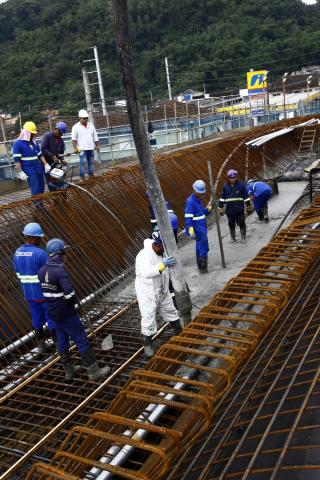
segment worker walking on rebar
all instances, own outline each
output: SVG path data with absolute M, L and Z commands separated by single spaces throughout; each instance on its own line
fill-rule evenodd
M 175 263 L 174 257 L 163 258 L 164 249 L 161 237 L 159 232 L 153 232 L 151 240 L 150 237 L 144 241 L 144 248 L 137 254 L 135 265 L 136 276 L 135 283 L 135 288 L 141 316 L 141 331 L 144 338 L 144 352 L 146 357 L 150 358 L 155 354 L 152 345 L 152 337 L 157 331 L 156 314 L 158 310 L 164 321 L 169 322 L 174 330 L 175 334 L 179 334 L 182 329 L 178 314 L 169 291 L 169 273 L 167 267 L 173 267 Z
M 85 161 L 87 161 L 89 178 L 94 177 L 94 150 L 100 153 L 100 146 L 98 136 L 94 125 L 88 121 L 88 114 L 86 110 L 81 109 L 78 114 L 79 118 L 79 122 L 72 127 L 72 133 L 71 137 L 74 150 L 79 156 L 80 169 L 79 173 L 81 181 L 85 179 L 85 171 L 84 167 Z
M 37 131 L 36 126 L 32 121 L 26 121 L 18 138 L 13 145 L 13 155 L 17 176 L 21 180 L 27 180 L 31 191 L 31 195 L 36 195 L 45 191 L 45 182 L 44 175 L 49 172 L 50 168 L 42 154 L 39 146 L 35 139 Z
M 272 192 L 271 186 L 262 181 L 258 181 L 251 179 L 247 181 L 248 194 L 253 202 L 256 212 L 260 221 L 269 222 L 268 205 L 268 200 L 270 199 Z
M 55 343 L 56 335 L 54 324 L 48 314 L 47 304 L 44 298 L 38 276 L 39 269 L 46 263 L 48 256 L 46 252 L 39 246 L 44 235 L 41 226 L 36 223 L 28 223 L 23 230 L 23 234 L 26 239 L 25 244 L 20 247 L 15 251 L 14 258 L 14 267 L 22 288 L 23 294 L 25 299 L 29 304 L 33 329 L 34 329 L 39 354 L 44 354 L 46 350 L 45 336 L 43 328 L 46 323 Z
M 221 216 L 226 212 L 232 242 L 237 242 L 236 233 L 236 225 L 240 227 L 241 243 L 246 243 L 245 206 L 247 213 L 251 213 L 252 209 L 250 199 L 245 184 L 238 180 L 238 171 L 231 169 L 227 173 L 227 181 L 223 186 L 219 202 L 219 211 Z
M 41 268 L 38 274 L 44 297 L 48 303 L 48 312 L 54 323 L 57 335 L 57 339 L 58 351 L 60 355 L 65 372 L 66 381 L 71 381 L 75 376 L 80 367 L 76 366 L 72 363 L 69 349 L 69 343 L 70 339 L 75 343 L 77 347 L 84 365 L 87 369 L 89 380 L 96 380 L 109 374 L 110 370 L 109 366 L 102 368 L 98 366 L 95 354 L 88 341 L 86 333 L 75 307 L 76 302 L 75 291 L 64 265 L 65 245 L 64 241 L 58 238 L 50 239 L 45 247 L 49 257 L 45 265 Z
M 206 217 L 212 211 L 212 207 L 210 203 L 204 208 L 202 201 L 203 196 L 206 192 L 206 186 L 204 180 L 196 180 L 192 186 L 194 191 L 191 196 L 187 199 L 185 209 L 185 230 L 188 237 L 196 240 L 196 257 L 197 263 L 200 273 L 208 273 L 208 254 L 209 248 Z

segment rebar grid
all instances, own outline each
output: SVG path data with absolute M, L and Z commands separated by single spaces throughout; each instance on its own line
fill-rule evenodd
M 134 372 L 132 378 L 116 397 L 104 414 L 91 415 L 84 427 L 75 427 L 70 432 L 52 461 L 57 476 L 53 477 L 45 465 L 34 465 L 27 478 L 37 479 L 66 478 L 70 474 L 78 478 L 92 478 L 92 469 L 103 472 L 115 473 L 119 478 L 146 478 L 154 480 L 163 478 L 172 461 L 179 453 L 208 429 L 219 400 L 230 387 L 232 380 L 242 364 L 248 357 L 288 300 L 299 286 L 304 275 L 317 257 L 320 244 L 320 232 L 298 222 L 309 214 L 311 219 L 319 208 L 319 197 L 314 205 L 299 215 L 289 228 L 285 229 L 246 266 L 235 279 L 230 281 L 183 331 L 180 335 L 172 338 L 162 346 L 148 364 L 148 369 Z M 150 433 L 149 407 L 154 409 L 161 408 L 164 414 L 152 422 L 159 429 Z M 134 458 L 127 456 L 123 465 L 114 461 L 124 447 L 130 451 L 135 448 Z M 138 436 L 132 422 L 139 422 L 142 435 Z M 104 462 L 102 457 L 114 458 L 112 464 Z

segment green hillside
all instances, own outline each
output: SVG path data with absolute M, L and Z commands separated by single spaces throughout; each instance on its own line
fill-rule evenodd
M 137 77 L 143 102 L 149 101 L 151 89 L 154 99 L 166 97 L 164 57 L 169 57 L 173 94 L 188 88 L 202 88 L 204 83 L 208 92 L 223 93 L 245 85 L 245 72 L 251 68 L 268 68 L 271 77 L 298 69 L 302 66 L 320 63 L 320 5 L 306 6 L 299 0 L 131 0 L 130 4 L 131 28 Z M 0 110 L 11 111 L 33 109 L 61 107 L 71 108 L 84 102 L 80 59 L 92 57 L 89 47 L 98 46 L 107 101 L 123 97 L 115 45 L 110 0 L 9 0 L 0 6 Z

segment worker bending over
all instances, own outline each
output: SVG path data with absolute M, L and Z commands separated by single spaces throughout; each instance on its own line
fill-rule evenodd
M 69 350 L 69 339 L 73 340 L 77 347 L 84 365 L 87 369 L 89 380 L 96 380 L 110 372 L 110 367 L 99 368 L 95 355 L 89 344 L 85 330 L 75 308 L 76 300 L 74 289 L 64 265 L 65 242 L 57 237 L 49 240 L 46 246 L 46 250 L 49 256 L 47 263 L 40 269 L 39 274 L 43 294 L 48 303 L 48 312 L 54 323 L 57 335 L 57 339 L 58 351 L 60 355 L 65 372 L 66 380 L 71 381 L 75 376 L 79 367 L 72 364 Z
M 40 282 L 38 278 L 38 273 L 41 267 L 46 263 L 48 256 L 46 252 L 39 246 L 44 235 L 41 226 L 37 223 L 29 223 L 24 227 L 23 234 L 26 239 L 24 244 L 15 251 L 14 258 L 14 267 L 22 288 L 24 299 L 28 302 L 31 314 L 32 326 L 35 332 L 35 336 L 38 347 L 39 354 L 45 354 L 46 348 L 45 337 L 43 327 L 47 323 L 54 342 L 56 341 L 56 334 L 53 323 L 48 314 L 47 304 L 42 293 Z
M 193 183 L 193 192 L 186 202 L 185 209 L 185 230 L 188 237 L 196 240 L 196 257 L 197 263 L 200 273 L 208 273 L 208 254 L 209 248 L 206 217 L 212 211 L 212 207 L 209 203 L 206 207 L 203 206 L 202 199 L 206 191 L 205 181 L 201 180 L 198 180 Z
M 250 213 L 252 209 L 250 201 L 245 184 L 238 180 L 238 172 L 232 169 L 227 172 L 227 181 L 223 186 L 219 203 L 219 211 L 221 216 L 226 212 L 232 242 L 236 242 L 236 224 L 240 227 L 241 243 L 246 243 L 246 228 L 244 207 L 246 206 L 247 213 Z
M 176 241 L 177 243 L 178 237 L 178 219 L 176 215 L 170 202 L 166 200 L 165 202 L 166 204 L 168 214 Z M 149 192 L 147 190 L 146 195 L 146 197 L 148 200 L 149 209 L 152 231 L 156 231 L 158 230 L 158 226 L 157 221 L 151 201 Z
M 269 222 L 268 207 L 268 200 L 270 199 L 272 192 L 271 186 L 261 181 L 256 181 L 251 179 L 247 181 L 248 189 L 248 194 L 252 200 L 257 214 L 260 222 L 261 221 Z
M 158 309 L 163 320 L 170 323 L 174 330 L 175 334 L 179 334 L 182 330 L 178 313 L 173 303 L 169 290 L 169 273 L 166 267 L 173 267 L 175 263 L 174 257 L 163 258 L 164 249 L 161 237 L 159 232 L 154 232 L 151 239 L 149 238 L 144 241 L 144 248 L 137 254 L 135 265 L 136 276 L 135 283 L 135 288 L 139 307 L 141 315 L 141 331 L 144 338 L 144 352 L 146 357 L 150 358 L 155 354 L 152 345 L 152 336 L 157 332 L 156 315 Z

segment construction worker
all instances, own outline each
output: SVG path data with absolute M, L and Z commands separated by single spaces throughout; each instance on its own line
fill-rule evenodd
M 171 202 L 165 200 L 166 204 L 168 213 L 170 221 L 172 226 L 176 241 L 177 243 L 178 238 L 177 233 L 178 235 L 178 219 L 172 207 Z M 158 226 L 157 221 L 151 201 L 149 192 L 147 190 L 146 195 L 146 197 L 148 201 L 150 217 L 152 231 L 156 231 L 158 230 Z
M 100 153 L 100 145 L 96 130 L 93 124 L 88 121 L 88 114 L 86 110 L 82 109 L 78 112 L 79 122 L 72 127 L 72 134 L 71 136 L 74 152 L 79 155 L 80 169 L 80 179 L 84 181 L 85 177 L 84 162 L 87 161 L 89 178 L 93 177 L 94 173 L 94 150 Z
M 269 222 L 268 207 L 268 200 L 270 199 L 272 192 L 271 186 L 261 181 L 257 181 L 250 178 L 247 183 L 248 194 L 253 202 L 259 221 Z
M 46 245 L 46 250 L 49 256 L 45 265 L 43 265 L 38 274 L 42 289 L 43 295 L 48 304 L 48 312 L 54 323 L 56 331 L 58 351 L 60 355 L 65 372 L 65 377 L 67 381 L 71 381 L 75 376 L 80 367 L 76 366 L 72 363 L 69 351 L 69 340 L 71 338 L 77 347 L 84 365 L 87 369 L 89 380 L 96 380 L 110 372 L 110 367 L 99 368 L 95 355 L 88 341 L 85 330 L 75 308 L 76 300 L 74 288 L 70 281 L 69 276 L 64 266 L 65 242 L 58 238 L 52 238 Z
M 231 169 L 227 171 L 227 181 L 223 186 L 223 187 L 219 202 L 219 209 L 220 215 L 226 214 L 228 219 L 228 223 L 230 231 L 231 241 L 236 243 L 236 224 L 240 227 L 241 243 L 246 243 L 246 228 L 244 206 L 249 214 L 252 210 L 250 199 L 247 193 L 246 185 L 238 180 L 238 171 Z
M 18 138 L 13 145 L 13 155 L 17 176 L 21 180 L 27 180 L 31 191 L 32 196 L 44 192 L 45 186 L 44 174 L 50 172 L 50 167 L 47 163 L 41 152 L 38 144 L 35 139 L 37 131 L 36 126 L 32 121 L 26 121 Z
M 163 320 L 169 322 L 174 330 L 175 334 L 179 334 L 182 330 L 178 313 L 173 303 L 169 290 L 169 273 L 166 267 L 173 267 L 175 263 L 174 257 L 163 258 L 164 250 L 161 237 L 159 232 L 153 232 L 152 237 L 144 240 L 144 248 L 137 254 L 135 265 L 136 276 L 135 283 L 135 288 L 139 307 L 141 315 L 141 331 L 144 338 L 144 352 L 146 357 L 150 358 L 155 354 L 152 345 L 152 336 L 157 332 L 156 315 L 158 309 Z
M 28 223 L 23 230 L 23 234 L 26 238 L 25 244 L 20 247 L 15 251 L 14 258 L 14 265 L 15 271 L 20 281 L 24 297 L 29 304 L 33 329 L 34 329 L 39 354 L 44 354 L 46 350 L 45 338 L 43 328 L 46 323 L 54 341 L 56 340 L 56 334 L 53 323 L 48 314 L 47 304 L 42 293 L 41 286 L 38 277 L 38 271 L 46 262 L 48 257 L 47 253 L 39 246 L 44 235 L 41 226 L 37 223 Z
M 43 136 L 41 144 L 41 151 L 51 169 L 61 162 L 66 163 L 63 157 L 65 150 L 65 145 L 64 141 L 62 137 L 67 131 L 67 127 L 66 123 L 62 122 L 57 122 L 53 131 L 52 132 L 48 132 Z M 50 191 L 55 190 L 52 186 L 52 184 L 50 181 L 50 173 L 46 173 L 45 177 L 46 177 L 47 184 Z
M 197 263 L 200 273 L 208 273 L 208 254 L 209 248 L 206 217 L 212 210 L 210 203 L 205 207 L 203 207 L 202 198 L 206 191 L 206 186 L 204 180 L 196 180 L 193 184 L 193 192 L 186 202 L 185 211 L 185 230 L 188 237 L 196 240 L 196 255 Z

